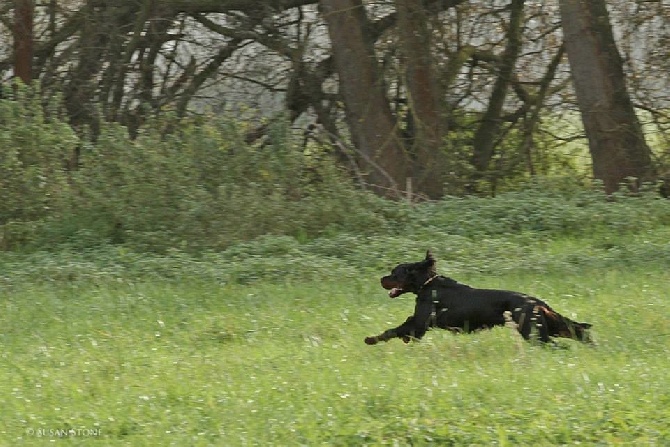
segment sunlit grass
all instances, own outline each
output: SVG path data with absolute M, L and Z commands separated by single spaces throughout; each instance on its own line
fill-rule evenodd
M 3 296 L 1 320 L 4 368 L 0 371 L 0 393 L 4 398 L 0 428 L 1 443 L 37 445 L 65 439 L 47 435 L 49 429 L 80 429 L 66 440 L 71 445 L 88 445 L 94 440 L 110 445 L 426 445 L 432 442 L 448 445 L 667 444 L 670 440 L 670 420 L 666 410 L 670 402 L 667 273 L 662 269 L 651 271 L 590 271 L 569 275 L 527 273 L 493 277 L 470 275 L 463 279 L 475 285 L 519 290 L 541 296 L 563 313 L 594 324 L 597 347 L 560 340 L 561 350 L 524 343 L 507 327 L 461 337 L 442 331 L 432 331 L 419 343 L 390 342 L 370 348 L 361 339 L 402 321 L 413 309 L 412 297 L 389 301 L 375 276 L 346 281 L 219 286 L 185 279 L 180 282 L 86 282 L 19 286 Z

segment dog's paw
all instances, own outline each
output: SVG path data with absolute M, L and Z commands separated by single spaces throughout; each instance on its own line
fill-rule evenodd
M 410 343 L 411 339 L 411 337 L 407 336 L 403 336 L 402 339 L 402 341 L 406 344 Z
M 364 340 L 367 345 L 374 345 L 378 343 L 378 337 L 366 337 L 365 340 Z

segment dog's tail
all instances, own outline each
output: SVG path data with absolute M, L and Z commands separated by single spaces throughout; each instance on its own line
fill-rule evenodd
M 588 330 L 593 326 L 588 323 L 582 323 L 574 321 L 560 314 L 549 307 L 550 306 L 536 306 L 535 312 L 541 315 L 549 335 L 558 337 L 575 339 L 587 343 L 592 341 Z

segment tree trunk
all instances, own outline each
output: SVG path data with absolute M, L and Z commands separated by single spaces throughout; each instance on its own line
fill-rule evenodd
M 628 177 L 633 177 L 640 181 L 651 180 L 653 173 L 650 150 L 645 141 L 641 125 L 636 115 L 626 86 L 622 60 L 614 40 L 605 1 L 601 0 L 559 0 L 565 44 L 578 103 L 592 158 L 594 176 L 603 181 L 606 193 L 615 192 Z
M 406 77 L 409 110 L 414 127 L 414 134 L 410 135 L 411 141 L 410 151 L 414 158 L 414 174 L 417 190 L 433 199 L 441 198 L 443 192 L 444 174 L 444 157 L 442 152 L 443 118 L 441 106 L 444 100 L 439 87 L 431 53 L 430 31 L 422 0 L 396 0 L 401 51 Z
M 33 0 L 15 0 L 14 42 L 14 74 L 26 84 L 30 84 L 32 80 L 33 39 L 33 18 L 34 4 Z
M 408 159 L 398 133 L 395 120 L 392 114 L 385 92 L 372 42 L 368 33 L 367 17 L 361 0 L 319 0 L 320 10 L 328 26 L 336 70 L 339 76 L 339 90 L 345 104 L 348 125 L 354 145 L 369 168 L 368 180 L 378 191 L 390 196 L 398 196 L 399 185 L 404 185 L 408 170 Z
M 520 149 L 520 153 L 524 155 L 526 162 L 527 171 L 532 176 L 536 175 L 536 171 L 533 160 L 533 153 L 535 149 L 535 136 L 537 132 L 537 127 L 541 121 L 543 108 L 546 102 L 546 98 L 550 91 L 550 87 L 555 78 L 557 70 L 565 53 L 565 46 L 561 45 L 551 61 L 544 75 L 540 81 L 537 93 L 524 99 L 526 111 L 523 124 L 523 134 Z
M 495 143 L 499 136 L 502 123 L 501 115 L 514 69 L 522 44 L 521 40 L 522 34 L 524 0 L 512 0 L 510 7 L 510 17 L 506 35 L 507 43 L 499 64 L 499 72 L 493 87 L 488 106 L 474 135 L 472 164 L 479 176 L 484 175 L 494 154 Z

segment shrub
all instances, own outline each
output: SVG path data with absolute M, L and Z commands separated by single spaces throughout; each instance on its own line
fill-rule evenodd
M 0 190 L 2 194 L 0 202 L 0 226 L 12 222 L 22 222 L 35 221 L 47 216 L 60 206 L 70 193 L 65 167 L 67 160 L 71 157 L 80 142 L 68 124 L 57 121 L 50 121 L 45 117 L 39 98 L 26 89 L 17 89 L 17 101 L 0 100 L 0 179 Z
M 352 260 L 350 250 L 362 265 L 370 265 L 390 254 L 400 258 L 405 250 L 440 244 L 466 246 L 483 241 L 524 234 L 547 239 L 588 234 L 618 235 L 632 234 L 670 223 L 670 203 L 647 191 L 634 198 L 621 193 L 609 202 L 597 185 L 589 189 L 571 177 L 536 178 L 494 198 L 456 197 L 414 205 L 386 200 L 357 188 L 329 153 L 314 147 L 303 147 L 287 123 L 275 122 L 266 141 L 258 145 L 245 144 L 240 122 L 222 117 L 204 117 L 182 121 L 172 134 L 164 131 L 171 118 L 149 122 L 133 141 L 121 125 L 104 125 L 95 144 L 80 141 L 66 123 L 45 117 L 39 104 L 25 91 L 21 101 L 0 100 L 0 141 L 5 149 L 0 152 L 0 250 L 53 250 L 64 246 L 78 251 L 118 244 L 131 251 L 166 253 L 174 249 L 188 253 L 234 250 L 240 247 L 266 247 L 265 236 L 284 237 L 301 247 L 306 254 Z M 79 169 L 72 171 L 64 170 L 65 162 L 77 148 L 81 152 Z M 357 244 L 369 247 L 365 254 L 357 252 Z
M 72 174 L 70 193 L 58 209 L 54 209 L 41 220 L 40 229 L 34 239 L 34 246 L 65 244 L 81 248 L 110 243 L 122 243 L 136 250 L 164 252 L 175 247 L 185 250 L 224 249 L 236 243 L 268 234 L 288 235 L 305 241 L 323 234 L 344 231 L 368 232 L 385 227 L 387 202 L 371 194 L 357 190 L 328 154 L 316 152 L 307 153 L 292 143 L 295 139 L 285 131 L 273 131 L 271 144 L 263 147 L 244 144 L 238 127 L 228 120 L 184 122 L 176 135 L 161 135 L 162 122 L 157 122 L 145 129 L 136 140 L 131 142 L 122 126 L 110 125 L 104 127 L 95 145 L 88 146 L 81 156 L 81 168 Z

